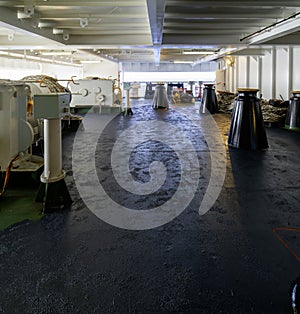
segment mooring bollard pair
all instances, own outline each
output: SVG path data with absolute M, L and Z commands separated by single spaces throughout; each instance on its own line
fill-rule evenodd
M 228 145 L 236 148 L 251 149 L 249 150 L 268 149 L 268 143 L 263 120 L 260 104 L 260 100 L 256 95 L 259 89 L 238 88 L 238 95 L 235 99 L 234 110 L 233 110 L 228 140 Z M 289 105 L 285 121 L 285 128 L 293 130 L 300 130 L 300 91 L 292 91 L 292 96 L 289 101 Z
M 250 89 L 238 88 L 238 95 L 235 99 L 228 139 L 228 145 L 232 147 L 254 150 L 259 149 L 264 149 L 268 148 L 268 144 L 264 126 L 260 103 L 260 99 L 256 97 L 258 89 Z M 205 84 L 203 96 L 200 107 L 200 113 L 204 114 L 208 110 L 210 114 L 218 113 L 219 109 L 215 89 L 213 88 L 214 84 Z
M 205 113 L 207 109 L 211 114 L 218 112 L 219 110 L 216 95 L 214 87 L 213 89 L 214 84 L 204 84 L 205 86 L 202 99 L 201 102 L 200 108 L 200 112 Z M 164 83 L 158 83 L 155 88 L 155 92 L 152 104 L 153 109 L 157 109 L 161 108 L 164 109 L 168 109 L 169 107 L 169 103 L 166 90 Z
M 269 148 L 261 109 L 260 99 L 256 96 L 259 89 L 249 88 L 237 88 L 238 96 L 235 98 L 228 138 L 228 145 L 235 148 L 239 148 L 251 150 L 260 150 Z M 290 98 L 288 110 L 285 123 L 285 128 L 296 130 L 300 130 L 300 91 L 292 91 L 293 96 Z M 200 113 L 205 113 L 207 109 L 211 115 L 219 111 L 215 90 L 213 87 L 215 84 L 205 84 L 204 92 L 200 107 Z M 169 105 L 165 86 L 159 83 L 156 87 L 152 107 L 155 109 L 161 108 L 168 109 Z

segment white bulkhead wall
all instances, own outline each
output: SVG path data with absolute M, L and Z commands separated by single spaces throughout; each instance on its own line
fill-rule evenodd
M 91 77 L 89 76 L 96 77 L 106 78 L 110 77 L 113 79 L 119 78 L 118 77 L 119 66 L 118 63 L 109 61 L 104 61 L 104 62 L 93 64 L 94 63 L 88 64 L 84 64 L 83 69 L 83 77 Z
M 72 77 L 70 76 L 76 76 L 76 78 L 82 78 L 83 74 L 83 71 L 81 67 L 66 66 L 62 65 L 46 63 L 41 63 L 40 66 L 40 74 L 45 75 L 46 75 L 59 79 L 68 79 Z M 63 82 L 61 82 L 64 86 Z
M 300 70 L 299 72 L 300 66 L 300 48 L 293 48 L 293 59 L 292 66 L 293 70 L 292 75 L 292 80 L 293 84 L 292 89 L 295 90 L 300 90 Z
M 292 90 L 300 89 L 300 71 L 296 70 L 300 68 L 300 48 L 283 47 L 266 50 L 264 56 L 238 56 L 232 57 L 235 61 L 231 64 L 226 63 L 226 90 L 232 92 L 236 92 L 236 88 L 241 87 L 258 88 L 262 97 L 267 99 L 274 98 L 280 99 L 280 94 L 285 100 L 289 99 Z
M 257 88 L 259 88 L 258 75 L 259 68 L 258 65 L 258 57 L 256 56 L 249 56 L 247 57 L 247 61 L 249 64 L 249 87 L 252 86 L 257 86 Z
M 269 52 L 266 52 L 265 56 L 261 57 L 262 66 L 261 77 L 261 89 L 260 93 L 264 96 L 262 97 L 268 99 L 272 98 L 272 51 L 267 51 Z
M 237 61 L 238 65 L 236 68 L 238 72 L 237 78 L 238 76 L 238 81 L 235 83 L 237 84 L 236 87 L 247 87 L 247 66 L 247 57 L 242 56 L 237 58 L 236 59 L 236 63 Z
M 47 75 L 59 79 L 68 79 L 74 76 L 78 79 L 82 79 L 89 76 L 106 78 L 110 77 L 114 79 L 118 78 L 119 64 L 108 60 L 104 60 L 103 62 L 95 64 L 82 64 L 82 66 L 77 66 L 57 64 L 48 63 L 40 62 L 35 62 L 27 60 L 0 58 L 0 66 L 1 70 L 0 75 L 0 79 L 19 80 L 26 76 L 33 75 Z M 66 85 L 66 83 L 61 82 L 62 85 Z

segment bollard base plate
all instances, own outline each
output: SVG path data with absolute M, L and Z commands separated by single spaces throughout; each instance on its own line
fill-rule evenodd
M 123 112 L 121 113 L 125 116 L 131 115 L 132 117 L 133 113 L 133 112 L 131 108 L 124 108 Z
M 48 183 L 41 183 L 36 197 L 36 202 L 43 202 L 43 212 L 45 213 L 67 208 L 71 205 L 72 201 L 64 179 L 56 182 Z

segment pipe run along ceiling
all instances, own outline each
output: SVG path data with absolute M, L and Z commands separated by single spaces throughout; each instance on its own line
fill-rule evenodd
M 76 63 L 99 60 L 99 57 L 118 62 L 165 63 L 188 62 L 192 64 L 213 60 L 229 53 L 237 53 L 262 54 L 264 50 L 275 45 L 295 46 L 299 44 L 300 15 L 300 1 L 296 0 L 282 2 L 277 0 L 263 1 L 256 0 L 248 1 L 237 1 L 159 0 L 82 1 L 74 0 L 14 0 L 4 1 L 0 0 L 0 54 L 11 57 L 35 57 L 53 60 L 59 58 Z

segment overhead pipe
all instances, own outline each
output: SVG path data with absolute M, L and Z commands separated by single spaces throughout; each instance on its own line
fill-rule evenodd
M 256 35 L 266 31 L 271 28 L 281 24 L 300 15 L 300 12 L 298 12 L 280 21 L 274 23 L 261 29 L 246 36 L 240 39 L 240 42 L 244 41 L 244 40 L 252 37 Z

